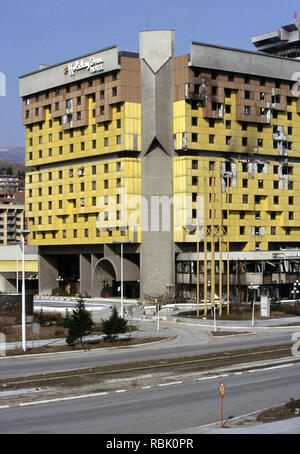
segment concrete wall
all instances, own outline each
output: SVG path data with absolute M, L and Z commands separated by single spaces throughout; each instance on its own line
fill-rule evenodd
M 275 78 L 286 80 L 297 80 L 296 75 L 293 79 L 293 74 L 300 71 L 300 62 L 296 60 L 292 60 L 284 58 L 270 56 L 265 54 L 261 54 L 254 52 L 228 48 L 200 43 L 192 42 L 191 47 L 191 66 L 193 66 L 223 71 L 234 71 L 243 74 L 255 75 L 257 76 Z

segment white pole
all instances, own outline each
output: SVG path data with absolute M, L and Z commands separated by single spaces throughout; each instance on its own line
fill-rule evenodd
M 18 265 L 19 261 L 17 258 L 17 274 L 16 285 L 16 289 L 18 295 L 19 293 L 19 285 L 18 270 Z
M 255 303 L 256 291 L 254 287 L 254 297 L 253 301 L 252 316 L 252 326 L 253 328 L 255 323 L 254 318 L 254 309 Z
M 157 329 L 159 332 L 160 327 L 159 322 L 160 315 L 159 312 L 159 305 L 157 305 L 157 310 L 158 308 L 157 313 Z
M 25 353 L 26 349 L 26 317 L 25 298 L 25 239 L 23 234 L 22 236 L 22 348 Z
M 217 331 L 216 324 L 216 312 L 215 308 L 216 310 L 216 305 L 214 304 L 213 308 L 214 306 L 214 331 L 216 332 Z
M 123 317 L 123 243 L 121 243 L 121 317 Z

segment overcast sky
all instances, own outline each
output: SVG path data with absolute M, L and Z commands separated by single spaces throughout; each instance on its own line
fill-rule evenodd
M 6 96 L 0 96 L 0 147 L 24 145 L 24 129 L 21 123 L 21 101 L 18 97 L 19 76 L 38 69 L 39 64 L 53 64 L 113 45 L 118 44 L 119 50 L 138 51 L 139 31 L 149 29 L 175 29 L 175 54 L 179 55 L 190 51 L 190 42 L 194 41 L 254 50 L 251 41 L 251 36 L 275 30 L 293 21 L 293 16 L 300 1 L 288 0 L 214 0 L 210 1 L 196 0 L 31 0 L 0 0 L 0 71 L 6 75 Z M 297 11 L 300 17 L 300 5 Z

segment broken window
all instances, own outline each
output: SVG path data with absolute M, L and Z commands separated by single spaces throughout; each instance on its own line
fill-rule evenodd
M 258 173 L 262 173 L 264 169 L 264 164 L 262 164 L 258 163 L 257 166 L 257 171 Z

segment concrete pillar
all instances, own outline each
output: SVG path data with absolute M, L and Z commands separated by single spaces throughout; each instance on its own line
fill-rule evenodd
M 91 296 L 92 294 L 92 278 L 91 259 L 91 255 L 80 254 L 79 259 L 79 266 L 80 288 L 80 294 L 83 296 Z
M 148 297 L 160 297 L 168 294 L 168 286 L 174 284 L 175 274 L 173 232 L 173 211 L 171 202 L 173 197 L 173 69 L 174 43 L 174 32 L 169 30 L 161 31 L 146 31 L 140 33 L 141 83 L 142 140 L 142 196 L 143 200 L 142 213 L 141 274 L 141 299 L 146 301 Z
M 58 280 L 57 282 L 58 274 L 58 260 L 56 256 L 52 255 L 39 255 L 39 295 L 52 295 L 52 290 L 58 287 Z

